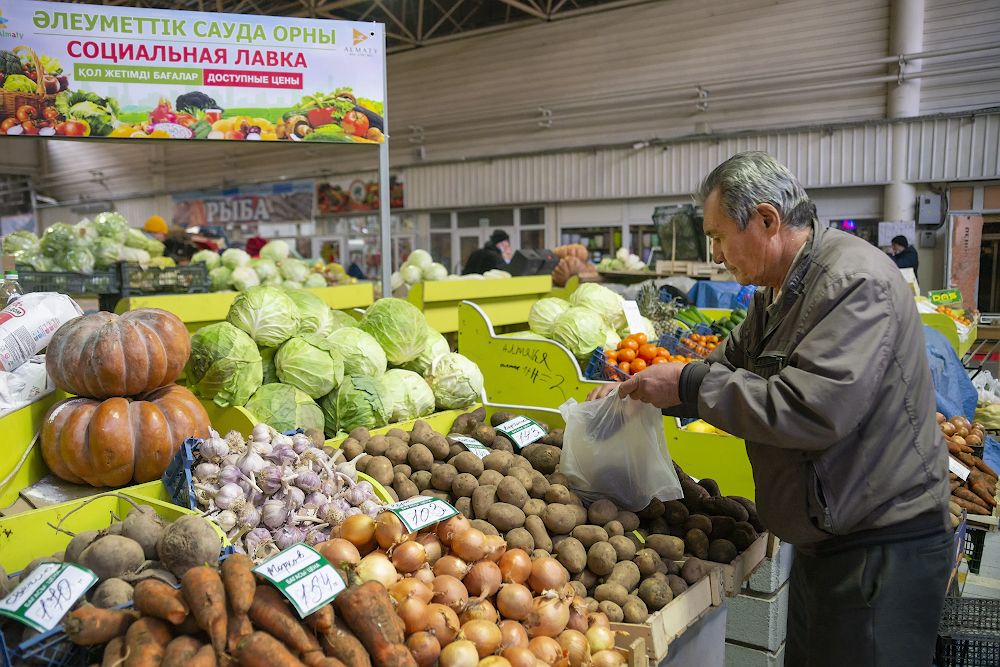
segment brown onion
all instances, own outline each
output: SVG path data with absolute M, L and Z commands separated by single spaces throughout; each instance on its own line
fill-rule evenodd
M 370 539 L 365 544 L 357 546 L 362 557 L 374 552 L 380 551 L 382 555 L 386 555 L 384 551 L 379 550 L 379 545 L 374 535 L 374 530 Z
M 380 512 L 375 520 L 375 536 L 381 548 L 389 550 L 394 546 L 408 540 L 410 536 L 402 522 L 396 514 L 390 511 Z
M 430 588 L 435 577 L 435 576 L 429 565 L 425 564 L 419 568 L 408 576 L 420 581 Z
M 519 584 L 504 584 L 497 595 L 497 609 L 504 618 L 520 621 L 527 617 L 531 611 L 533 597 L 531 591 L 526 586 Z
M 470 641 L 464 640 L 446 644 L 440 654 L 438 663 L 440 667 L 476 667 L 480 659 L 475 645 Z
M 437 603 L 433 603 L 428 606 L 428 622 L 426 628 L 428 631 L 432 631 L 442 645 L 446 646 L 452 642 L 460 629 L 460 624 L 457 614 L 449 607 Z
M 480 660 L 477 667 L 512 667 L 511 663 L 505 658 L 498 656 L 488 656 Z
M 527 581 L 532 569 L 532 562 L 528 553 L 520 549 L 513 549 L 505 553 L 500 559 L 498 563 L 502 576 L 503 583 L 514 583 L 523 584 Z
M 575 630 L 582 633 L 586 633 L 589 628 L 587 620 L 588 606 L 583 598 L 576 596 L 571 603 L 570 608 L 570 618 L 567 624 L 567 629 Z
M 317 549 L 324 558 L 339 569 L 345 561 L 353 565 L 360 563 L 361 557 L 356 546 L 348 540 L 341 538 L 334 538 L 326 541 L 318 545 Z
M 448 606 L 457 611 L 462 610 L 468 600 L 468 593 L 463 583 L 454 577 L 447 575 L 440 575 L 434 579 L 432 586 L 432 602 Z
M 469 563 L 453 555 L 447 555 L 438 560 L 434 566 L 433 571 L 436 576 L 448 575 L 460 580 L 464 579 L 471 567 Z
M 443 556 L 444 547 L 435 533 L 431 532 L 418 535 L 415 541 L 424 546 L 426 555 L 425 558 L 426 562 L 432 566 Z
M 591 650 L 586 636 L 582 633 L 575 630 L 567 629 L 560 634 L 557 639 L 565 654 L 569 659 L 570 667 L 581 667 L 590 663 Z
M 511 665 L 511 667 L 535 667 L 537 659 L 534 653 L 526 647 L 518 646 L 511 646 L 504 649 L 501 654 Z
M 957 429 L 955 425 L 949 422 L 944 422 L 946 423 L 941 424 L 941 430 L 945 436 L 950 436 L 954 435 Z
M 528 585 L 537 595 L 547 590 L 561 591 L 569 581 L 568 572 L 559 561 L 550 557 L 544 557 L 536 560 L 532 563 L 531 572 L 528 579 Z
M 419 667 L 432 667 L 438 660 L 441 650 L 440 644 L 437 639 L 431 632 L 421 631 L 412 635 L 408 638 L 406 643 L 408 648 L 413 656 Z
M 569 604 L 563 599 L 551 593 L 537 597 L 533 600 L 531 614 L 522 622 L 530 638 L 541 636 L 555 637 L 564 631 L 569 619 Z
M 425 549 L 420 543 L 413 541 L 408 541 L 397 545 L 393 550 L 391 559 L 393 564 L 399 572 L 409 573 L 415 571 L 424 563 L 425 557 Z
M 497 564 L 488 560 L 481 560 L 473 564 L 463 583 L 471 596 L 491 597 L 499 590 L 502 580 L 501 572 Z
M 426 604 L 431 603 L 433 596 L 433 591 L 429 587 L 419 580 L 414 578 L 404 578 L 389 589 L 390 596 L 398 603 L 410 597 L 416 597 L 421 600 Z
M 624 664 L 624 659 L 621 654 L 613 650 L 603 650 L 595 653 L 591 657 L 591 663 L 593 667 L 619 667 Z
M 496 609 L 488 599 L 480 598 L 471 598 L 466 604 L 459 615 L 460 623 L 464 624 L 473 620 L 484 620 L 496 624 L 499 619 Z
M 485 535 L 485 545 L 486 551 L 485 558 L 495 563 L 499 561 L 506 551 L 507 545 L 505 540 L 501 535 Z
M 363 583 L 372 580 L 377 581 L 388 589 L 397 583 L 399 577 L 397 572 L 391 561 L 384 555 L 377 553 L 373 553 L 362 558 L 356 569 L 356 573 Z
M 596 626 L 601 626 L 611 630 L 610 622 L 606 615 L 602 612 L 589 612 L 587 615 L 588 627 L 592 628 Z
M 502 636 L 500 631 L 496 624 L 488 621 L 480 620 L 473 620 L 463 624 L 460 632 L 458 636 L 458 640 L 466 639 L 473 642 L 476 646 L 480 658 L 483 658 L 494 653 L 500 644 Z
M 511 620 L 503 620 L 498 625 L 501 631 L 502 636 L 501 647 L 521 647 L 526 648 L 528 645 L 528 639 L 527 634 L 524 628 L 519 622 Z
M 468 519 L 462 514 L 457 515 L 437 524 L 436 532 L 441 542 L 447 547 L 451 547 L 453 537 L 457 532 L 469 528 L 471 525 Z
M 483 558 L 486 553 L 486 535 L 477 529 L 471 527 L 455 533 L 452 540 L 451 547 L 452 551 L 460 558 L 468 562 L 474 562 Z
M 562 655 L 562 649 L 558 642 L 553 638 L 545 636 L 539 636 L 530 640 L 528 647 L 535 655 L 539 659 L 552 666 Z
M 426 629 L 428 613 L 427 603 L 415 596 L 411 596 L 399 603 L 396 607 L 395 612 L 404 622 L 406 635 L 411 635 L 415 633 Z
M 609 628 L 599 625 L 593 625 L 586 633 L 586 637 L 592 652 L 596 652 L 613 648 L 615 644 L 615 633 Z
M 344 520 L 341 531 L 342 537 L 352 543 L 360 551 L 362 547 L 367 545 L 374 537 L 375 531 L 375 521 L 370 517 L 364 514 L 356 514 Z

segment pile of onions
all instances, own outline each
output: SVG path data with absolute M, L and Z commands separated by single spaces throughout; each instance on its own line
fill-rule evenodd
M 533 597 L 531 591 L 526 587 L 520 584 L 513 583 L 504 585 L 497 595 L 497 609 L 503 617 L 517 621 L 525 619 L 532 610 Z
M 396 514 L 390 511 L 385 511 L 380 513 L 374 521 L 374 534 L 379 546 L 383 549 L 387 550 L 391 549 L 395 546 L 408 540 L 411 536 L 406 530 L 403 524 Z
M 426 553 L 423 545 L 415 541 L 408 541 L 396 545 L 392 550 L 391 560 L 397 571 L 405 573 L 410 573 L 416 571 L 425 561 Z M 385 511 L 380 516 L 390 515 L 395 516 L 392 512 Z
M 467 640 L 450 642 L 443 648 L 440 654 L 438 662 L 440 667 L 477 667 L 480 661 L 480 657 L 475 644 Z
M 465 577 L 463 582 L 470 595 L 489 598 L 496 594 L 500 588 L 502 580 L 501 570 L 493 561 L 483 560 L 474 564 Z
M 388 589 L 397 583 L 399 576 L 392 562 L 383 554 L 379 552 L 373 552 L 361 559 L 356 569 L 356 573 L 362 582 L 373 580 L 377 581 Z
M 411 635 L 407 641 L 407 646 L 413 656 L 419 667 L 432 667 L 438 660 L 441 650 L 441 646 L 437 639 L 432 633 L 424 631 L 420 631 Z
M 493 654 L 499 646 L 502 639 L 502 634 L 497 624 L 482 620 L 473 620 L 463 624 L 457 640 L 468 640 L 475 644 L 480 658 Z
M 548 590 L 560 591 L 565 587 L 569 580 L 568 572 L 557 559 L 549 557 L 543 557 L 532 562 L 530 574 L 527 581 L 528 586 L 538 595 Z
M 524 584 L 528 579 L 532 570 L 532 562 L 530 556 L 524 551 L 520 549 L 515 549 L 505 553 L 500 559 L 498 564 L 502 577 L 503 583 L 511 583 Z
M 565 630 L 569 620 L 569 601 L 550 590 L 544 594 L 533 599 L 530 615 L 522 622 L 530 639 L 541 636 L 550 637 L 556 637 Z
M 468 592 L 461 580 L 449 575 L 440 575 L 434 579 L 432 586 L 432 600 L 433 602 L 445 605 L 455 610 L 460 610 L 464 608 L 468 599 Z

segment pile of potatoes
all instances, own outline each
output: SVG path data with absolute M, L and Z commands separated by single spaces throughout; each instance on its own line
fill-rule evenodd
M 713 481 L 706 479 L 697 484 L 677 467 L 686 497 L 665 503 L 655 500 L 639 513 L 621 510 L 608 500 L 597 501 L 587 509 L 558 468 L 564 431 L 539 423 L 547 435 L 517 453 L 515 444 L 494 429 L 517 415 L 498 411 L 487 420 L 483 408 L 458 416 L 448 434 L 470 436 L 492 450 L 483 460 L 452 439 L 434 431 L 426 422 L 418 421 L 409 432 L 396 428 L 383 435 L 370 435 L 366 429 L 355 429 L 341 445 L 348 460 L 361 456 L 356 468 L 374 478 L 400 501 L 418 495 L 438 497 L 452 504 L 483 533 L 504 536 L 509 549 L 524 549 L 535 559 L 551 555 L 562 563 L 587 601 L 616 622 L 641 623 L 706 574 L 712 565 L 704 561 L 728 563 L 757 538 L 756 509 L 748 499 L 722 497 Z

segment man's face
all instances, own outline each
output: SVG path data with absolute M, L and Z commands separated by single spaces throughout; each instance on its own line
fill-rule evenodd
M 735 220 L 726 216 L 721 209 L 719 190 L 715 189 L 705 201 L 703 226 L 705 234 L 712 239 L 713 262 L 724 264 L 741 285 L 763 285 L 768 264 L 768 257 L 772 250 L 773 235 L 769 234 L 761 215 L 755 212 L 744 230 L 740 230 Z
M 891 246 L 893 253 L 894 254 L 898 254 L 904 250 L 905 250 L 905 247 L 897 243 L 893 243 Z
M 511 247 L 509 242 L 505 240 L 495 244 L 500 251 L 504 259 L 508 262 L 512 259 L 513 255 L 513 251 Z

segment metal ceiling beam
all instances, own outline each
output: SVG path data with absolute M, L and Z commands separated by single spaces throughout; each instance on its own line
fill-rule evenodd
M 395 14 L 384 5 L 381 0 L 374 0 L 374 4 L 380 8 L 391 20 L 413 40 L 416 41 L 416 38 L 403 22 L 395 16 Z
M 451 20 L 460 30 L 460 26 L 451 17 L 456 9 L 463 4 L 464 0 L 457 0 L 454 4 L 432 27 L 423 37 L 420 43 L 425 43 L 428 38 L 440 27 L 445 20 Z M 431 1 L 440 9 L 441 9 L 440 5 L 435 0 Z
M 525 4 L 519 0 L 499 0 L 502 2 L 523 12 L 540 19 L 547 20 L 548 16 L 539 9 Z

